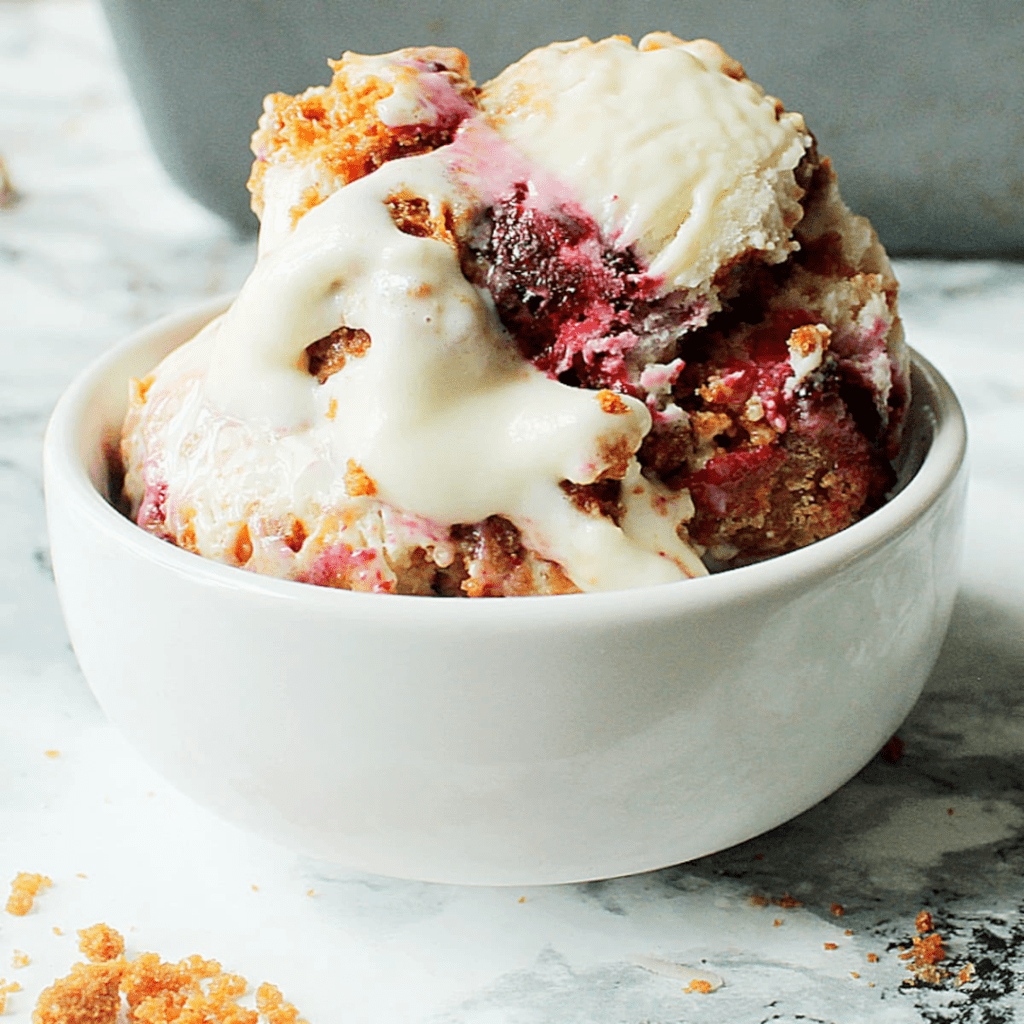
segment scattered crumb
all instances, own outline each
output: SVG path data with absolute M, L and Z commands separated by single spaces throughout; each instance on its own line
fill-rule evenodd
M 349 459 L 344 477 L 345 491 L 351 497 L 357 497 L 364 496 L 371 497 L 377 493 L 377 484 L 362 468 L 355 460 Z
M 975 969 L 973 963 L 969 962 L 957 973 L 955 984 L 959 987 L 975 979 Z
M 78 872 L 77 874 L 76 872 L 76 877 L 84 879 L 85 879 L 89 876 L 87 874 L 82 872 Z
M 860 974 L 859 973 L 855 971 L 850 971 L 851 976 L 855 979 L 859 979 L 860 978 Z
M 844 916 L 845 912 L 845 908 L 841 904 L 833 902 L 830 907 L 830 911 L 833 916 Z
M 769 906 L 769 901 L 767 897 L 759 894 L 750 895 L 749 901 L 751 905 L 761 908 Z
M 895 734 L 883 747 L 880 753 L 883 758 L 891 764 L 895 764 L 903 757 L 905 749 L 905 743 Z
M 824 324 L 799 326 L 792 331 L 788 340 L 788 345 L 791 351 L 800 356 L 805 357 L 816 351 L 822 351 L 827 348 L 832 333 Z
M 63 930 L 57 926 L 53 926 L 52 931 L 54 935 L 59 936 L 63 936 Z
M 92 963 L 108 962 L 120 957 L 124 952 L 124 941 L 121 935 L 114 929 L 102 923 L 78 931 L 79 939 L 79 948 L 83 955 Z
M 245 978 L 224 971 L 218 962 L 194 955 L 175 963 L 161 961 L 156 953 L 142 953 L 128 960 L 123 955 L 124 942 L 119 933 L 103 923 L 80 931 L 82 951 L 95 962 L 75 964 L 69 975 L 58 980 L 40 995 L 32 1019 L 34 1024 L 112 1024 L 127 1019 L 144 1024 L 286 1024 L 307 1024 L 274 985 L 263 984 L 255 991 L 256 1010 L 244 1008 L 237 1001 L 250 989 Z M 103 960 L 95 963 L 98 953 L 102 952 Z
M 874 982 L 869 982 L 868 985 L 869 988 L 873 988 L 876 987 Z
M 259 887 L 256 883 L 252 884 L 251 883 L 251 887 L 252 891 L 257 892 L 259 891 Z
M 7 913 L 17 916 L 24 916 L 32 909 L 35 897 L 39 894 L 41 890 L 52 885 L 52 880 L 41 874 L 21 872 L 14 879 L 11 884 L 11 892 L 6 904 Z
M 710 982 L 702 979 L 693 979 L 683 990 L 685 992 L 707 994 L 713 992 L 713 987 Z
M 929 912 L 923 910 L 918 913 L 915 919 L 915 930 L 920 934 L 924 934 L 933 931 L 933 919 Z
M 314 897 L 316 894 L 315 889 L 311 888 L 306 891 L 307 898 L 308 897 Z
M 243 566 L 247 564 L 253 553 L 253 548 L 251 534 L 247 523 L 243 522 L 238 531 L 233 548 L 233 553 L 236 561 L 239 566 Z
M 782 919 L 775 918 L 773 922 L 773 927 L 781 927 L 784 923 Z
M 20 197 L 11 180 L 5 163 L 2 157 L 0 157 L 0 209 L 11 207 L 17 203 Z
M 829 951 L 833 951 L 839 949 L 838 944 L 831 942 L 824 942 L 824 949 Z
M 290 1003 L 284 1000 L 283 995 L 277 987 L 268 983 L 262 983 L 256 991 L 256 1005 L 259 1012 L 266 1016 L 268 1024 L 305 1024 L 299 1020 L 297 1009 Z
M 597 392 L 597 398 L 601 408 L 606 413 L 612 415 L 621 415 L 629 412 L 629 407 L 619 395 L 607 389 L 603 389 Z
M 790 909 L 803 906 L 803 902 L 785 892 L 781 898 L 774 898 L 771 900 L 772 904 L 785 909 Z
M 16 968 L 23 968 L 27 966 L 31 963 L 31 959 L 29 955 L 23 951 L 15 949 L 12 954 L 12 967 Z
M 879 958 L 878 954 L 872 953 L 868 953 L 866 958 L 869 963 L 875 963 L 879 962 Z
M 854 933 L 852 929 L 847 929 L 845 930 L 844 931 L 844 935 L 848 937 L 853 935 Z
M 518 900 L 519 903 L 522 904 L 526 902 L 527 898 L 524 896 L 520 896 Z
M 51 759 L 55 759 L 61 757 L 61 751 L 57 749 L 51 749 L 44 751 L 45 756 Z
M 906 960 L 913 959 L 915 964 L 932 965 L 946 959 L 946 953 L 942 943 L 942 937 L 936 933 L 913 938 L 913 947 L 900 955 L 900 959 Z
M 912 949 L 899 952 L 899 959 L 911 962 L 906 964 L 907 969 L 912 972 L 913 978 L 907 983 L 912 985 L 922 982 L 928 984 L 938 984 L 950 977 L 950 972 L 936 965 L 948 958 L 943 943 L 942 937 L 937 933 L 914 936 Z M 925 923 L 931 926 L 931 916 L 922 910 L 915 923 L 919 926 Z
M 6 1005 L 6 999 L 7 995 L 21 990 L 21 986 L 16 982 L 12 982 L 8 983 L 4 978 L 0 977 L 0 1015 L 4 1012 Z
M 955 811 L 956 810 L 952 807 L 948 808 L 947 809 L 947 814 L 950 816 L 954 815 Z

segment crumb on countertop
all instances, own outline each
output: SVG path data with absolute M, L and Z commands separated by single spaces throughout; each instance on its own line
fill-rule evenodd
M 709 981 L 695 978 L 683 989 L 684 992 L 693 993 L 709 994 L 715 989 Z
M 30 957 L 26 952 L 16 949 L 12 953 L 12 967 L 19 969 L 27 966 L 32 962 Z
M 912 939 L 912 948 L 906 949 L 900 948 L 899 959 L 909 961 L 905 966 L 913 975 L 908 984 L 915 985 L 919 983 L 938 984 L 952 976 L 950 971 L 937 965 L 949 958 L 944 946 L 942 936 L 933 930 L 934 924 L 931 914 L 923 909 L 915 918 L 915 930 L 919 933 Z
M 105 924 L 99 923 L 90 927 L 79 930 L 79 948 L 83 955 L 92 963 L 108 962 L 116 959 L 124 953 L 125 946 L 124 941 L 119 932 Z
M 957 974 L 955 984 L 959 987 L 975 979 L 975 968 L 972 962 L 967 962 L 964 966 Z
M 880 752 L 882 757 L 891 764 L 896 764 L 903 756 L 905 749 L 905 743 L 900 739 L 898 735 L 894 735 L 889 739 Z
M 798 908 L 803 906 L 803 902 L 790 895 L 787 891 L 781 898 L 773 898 L 770 902 L 774 905 L 786 909 Z
M 13 184 L 5 163 L 2 157 L 0 157 L 0 209 L 11 207 L 17 203 L 20 198 L 20 196 Z
M 20 872 L 11 883 L 11 891 L 6 904 L 6 912 L 16 916 L 24 916 L 32 909 L 35 897 L 44 889 L 52 885 L 51 879 L 44 875 L 25 872 Z
M 94 962 L 75 964 L 69 974 L 41 992 L 32 1019 L 34 1024 L 115 1024 L 121 1020 L 124 1000 L 131 1020 L 150 1024 L 306 1024 L 276 986 L 264 983 L 256 990 L 256 1009 L 245 1008 L 237 1002 L 250 988 L 245 978 L 224 971 L 218 962 L 193 955 L 175 963 L 162 961 L 156 953 L 142 953 L 132 958 L 125 958 L 123 937 L 116 930 L 102 923 L 79 931 L 81 951 Z
M 115 1024 L 120 1010 L 119 985 L 125 964 L 116 961 L 108 964 L 75 964 L 70 974 L 58 980 L 39 995 L 32 1019 L 34 1024 Z
M 912 947 L 900 953 L 899 959 L 913 962 L 908 965 L 908 969 L 916 971 L 920 968 L 929 968 L 946 959 L 947 955 L 943 945 L 943 939 L 937 932 L 927 935 L 914 937 Z
M 7 982 L 4 978 L 0 977 L 0 1014 L 4 1013 L 6 1006 L 6 996 L 21 990 L 21 986 L 16 982 Z
M 268 1024 L 305 1024 L 298 1019 L 298 1012 L 295 1007 L 284 999 L 282 994 L 276 986 L 268 983 L 263 983 L 258 988 L 256 994 L 256 1002 L 257 1010 L 267 1018 Z

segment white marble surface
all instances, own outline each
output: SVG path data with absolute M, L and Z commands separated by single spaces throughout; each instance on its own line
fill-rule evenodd
M 907 754 L 895 765 L 878 758 L 837 794 L 775 832 L 701 861 L 630 879 L 532 890 L 470 889 L 384 880 L 318 864 L 242 834 L 198 809 L 164 784 L 103 720 L 68 647 L 48 567 L 39 466 L 40 439 L 50 409 L 72 374 L 120 336 L 166 312 L 239 283 L 250 263 L 253 247 L 177 192 L 157 166 L 141 131 L 94 0 L 5 0 L 0 3 L 0 151 L 21 200 L 0 210 L 0 784 L 0 894 L 18 870 L 44 872 L 55 882 L 24 919 L 0 913 L 0 975 L 23 985 L 8 1001 L 6 1020 L 27 1024 L 37 992 L 76 959 L 74 931 L 102 919 L 126 932 L 130 952 L 151 948 L 170 958 L 201 951 L 254 980 L 274 980 L 314 1024 L 567 1024 L 798 1021 L 1010 1021 L 1024 1016 L 1024 745 L 1024 444 L 1024 266 L 998 263 L 902 263 L 903 306 L 910 339 L 948 375 L 966 407 L 970 427 L 973 469 L 964 582 L 948 641 L 926 691 L 901 731 Z M 910 942 L 915 914 L 925 907 L 947 939 L 954 968 L 972 960 L 978 980 L 963 987 L 911 988 L 895 947 Z M 637 958 L 652 954 L 715 971 L 726 983 L 711 995 L 685 993 L 681 982 L 640 969 Z M 803 902 L 800 908 L 756 907 L 749 897 L 789 893 Z M 28 967 L 11 966 L 15 948 L 32 956 Z

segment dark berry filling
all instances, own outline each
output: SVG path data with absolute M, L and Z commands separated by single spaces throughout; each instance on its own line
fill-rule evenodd
M 837 532 L 880 504 L 892 482 L 892 470 L 882 451 L 884 429 L 870 386 L 840 352 L 827 353 L 818 369 L 796 383 L 788 346 L 793 330 L 822 323 L 817 311 L 771 308 L 797 263 L 838 273 L 835 240 L 829 237 L 783 264 L 767 267 L 755 254 L 734 261 L 715 279 L 723 309 L 710 316 L 709 305 L 685 300 L 679 293 L 659 296 L 660 281 L 650 276 L 633 250 L 608 244 L 593 219 L 574 203 L 541 203 L 527 182 L 518 182 L 481 216 L 462 245 L 463 273 L 492 296 L 499 317 L 525 357 L 546 374 L 569 385 L 614 390 L 647 399 L 655 412 L 654 424 L 637 455 L 646 474 L 676 488 L 689 488 L 697 512 L 688 528 L 692 539 L 720 552 L 736 551 L 734 564 L 784 552 Z M 675 375 L 670 398 L 685 414 L 664 412 L 641 383 L 642 371 L 650 365 Z M 582 509 L 615 518 L 617 496 L 578 488 L 565 491 Z M 809 180 L 809 196 L 826 180 Z
M 501 320 L 527 359 L 550 376 L 577 386 L 639 394 L 638 367 L 629 363 L 628 355 L 643 342 L 653 316 L 658 331 L 682 333 L 700 319 L 693 308 L 664 304 L 670 323 L 656 317 L 658 281 L 646 274 L 632 250 L 617 248 L 602 240 L 597 224 L 583 211 L 562 203 L 549 209 L 539 208 L 527 184 L 520 182 L 486 211 L 473 230 L 464 254 L 465 276 L 491 293 Z
M 837 532 L 880 504 L 892 483 L 892 468 L 874 443 L 859 414 L 872 399 L 852 383 L 837 362 L 826 356 L 820 368 L 794 387 L 787 342 L 793 329 L 820 321 L 812 312 L 797 310 L 776 314 L 771 321 L 736 337 L 707 339 L 697 358 L 686 366 L 675 387 L 676 402 L 690 414 L 690 433 L 654 430 L 640 453 L 640 460 L 676 487 L 688 487 L 697 512 L 689 527 L 692 538 L 705 545 L 731 546 L 758 558 L 792 549 Z

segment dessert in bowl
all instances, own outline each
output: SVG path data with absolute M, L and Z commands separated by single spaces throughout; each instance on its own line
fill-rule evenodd
M 741 66 L 712 44 L 653 33 L 634 46 L 622 38 L 555 44 L 533 52 L 478 89 L 461 51 L 431 47 L 336 61 L 332 83 L 295 96 L 271 95 L 253 141 L 252 195 L 261 223 L 257 265 L 227 313 L 137 381 L 121 444 L 130 512 L 140 526 L 181 547 L 255 572 L 346 589 L 478 597 L 618 589 L 699 576 L 714 568 L 762 560 L 831 535 L 877 508 L 889 488 L 909 393 L 908 364 L 891 268 L 872 228 L 843 205 L 829 161 L 820 155 L 802 119 L 747 79 Z
M 733 240 L 702 269 L 706 247 L 684 245 L 687 214 L 668 243 L 596 222 L 594 201 L 552 196 L 551 172 L 522 170 L 465 108 L 465 73 L 451 52 L 342 62 L 342 100 L 361 82 L 376 114 L 421 148 L 339 182 L 337 161 L 276 159 L 272 133 L 316 138 L 330 105 L 324 92 L 268 101 L 255 193 L 285 195 L 268 219 L 258 268 L 236 301 L 220 300 L 141 332 L 88 369 L 58 404 L 46 441 L 47 496 L 54 564 L 69 630 L 83 670 L 110 717 L 171 782 L 231 819 L 317 856 L 385 874 L 457 882 L 524 884 L 608 877 L 689 859 L 749 837 L 805 809 L 851 776 L 883 744 L 917 697 L 940 647 L 955 591 L 964 488 L 962 414 L 941 377 L 903 346 L 891 273 L 870 228 L 846 211 L 801 122 L 754 88 L 719 50 L 658 37 L 651 43 L 566 44 L 527 58 L 520 78 L 471 93 L 513 137 L 520 102 L 596 48 L 606 77 L 652 53 L 742 87 L 742 101 L 765 116 L 772 169 L 701 207 L 700 173 L 686 207 L 728 225 L 711 235 Z M 395 353 L 427 299 L 455 291 L 469 327 L 410 341 L 418 390 Z M 370 250 L 413 262 L 370 274 L 356 244 L 380 230 L 387 243 Z M 399 380 L 398 404 L 365 405 L 369 384 Z M 511 436 L 524 441 L 489 467 L 483 455 Z M 463 212 L 466 180 L 493 205 Z M 565 265 L 580 268 L 570 300 L 559 292 Z M 760 201 L 756 246 L 743 216 Z M 524 595 L 497 600 L 451 600 L 429 595 Z M 522 252 L 544 264 L 530 286 Z M 423 141 L 422 125 L 456 136 Z M 114 508 L 126 495 L 134 522 Z

